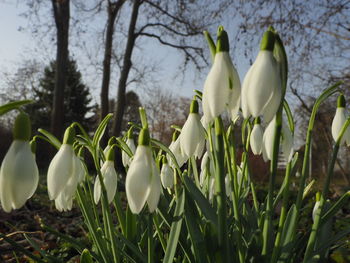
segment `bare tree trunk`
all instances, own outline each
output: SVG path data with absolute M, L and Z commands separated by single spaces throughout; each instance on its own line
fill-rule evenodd
M 54 92 L 53 105 L 51 119 L 51 130 L 54 135 L 61 138 L 63 132 L 64 112 L 64 91 L 66 84 L 66 76 L 68 57 L 68 40 L 69 30 L 70 8 L 70 0 L 52 0 L 52 4 L 53 8 L 54 16 L 57 32 L 57 42 L 56 61 L 55 84 Z
M 111 61 L 111 57 L 113 46 L 114 26 L 117 15 L 119 11 L 125 0 L 120 0 L 114 3 L 108 0 L 108 5 L 107 9 L 108 15 L 106 35 L 105 44 L 105 48 L 103 64 L 103 71 L 101 91 L 101 104 L 100 121 L 109 113 L 109 92 Z
M 134 2 L 128 32 L 128 37 L 123 61 L 123 65 L 120 76 L 118 85 L 118 89 L 117 98 L 114 117 L 112 132 L 113 130 L 113 135 L 117 136 L 120 134 L 122 126 L 122 121 L 124 112 L 125 104 L 125 98 L 126 86 L 128 77 L 132 64 L 131 59 L 136 37 L 135 30 L 138 14 L 139 8 L 142 0 L 134 0 Z

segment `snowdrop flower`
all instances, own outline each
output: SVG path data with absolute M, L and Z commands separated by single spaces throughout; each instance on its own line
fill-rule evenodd
M 35 161 L 35 156 L 30 145 L 29 141 L 31 133 L 31 124 L 28 115 L 24 113 L 20 113 L 15 120 L 13 135 L 14 140 L 4 158 L 0 170 L 0 199 L 1 205 L 4 211 L 9 213 L 14 209 L 20 209 L 25 203 L 34 193 L 38 185 L 39 177 L 38 168 Z
M 229 176 L 228 173 L 225 177 L 225 189 L 227 197 L 229 197 L 231 200 L 231 185 Z
M 73 126 L 66 129 L 62 145 L 52 160 L 48 168 L 47 181 L 48 192 L 50 200 L 55 200 L 67 185 L 73 184 L 77 178 L 74 178 L 75 160 L 74 158 L 76 157 L 72 146 L 74 141 L 75 133 Z
M 133 129 L 131 128 L 128 130 L 126 144 L 129 148 L 134 155 L 136 149 L 133 136 Z M 122 162 L 124 167 L 128 167 L 129 166 L 131 161 L 131 157 L 124 151 L 122 151 Z
M 320 201 L 318 201 L 320 200 L 316 201 L 314 207 L 313 206 L 312 217 L 312 218 L 314 222 L 317 212 L 317 211 L 320 205 Z
M 160 174 L 162 184 L 164 188 L 171 188 L 174 184 L 174 179 L 175 171 L 174 169 L 170 167 L 165 156 L 163 156 L 163 163 L 162 168 Z
M 139 138 L 139 143 L 136 149 L 135 154 L 126 176 L 126 183 L 125 185 L 127 198 L 130 209 L 134 214 L 139 214 L 146 202 L 147 202 L 150 212 L 153 212 L 156 208 L 160 197 L 161 185 L 158 169 L 152 155 L 150 144 L 149 132 L 147 128 L 143 128 L 140 133 Z
M 100 170 L 104 185 L 106 190 L 108 203 L 112 202 L 116 192 L 117 188 L 117 173 L 114 166 L 114 146 L 112 146 L 108 152 L 106 158 L 106 160 Z M 96 204 L 99 202 L 101 195 L 102 190 L 101 189 L 101 185 L 100 180 L 98 175 L 97 175 L 95 180 L 94 189 L 94 200 Z
M 254 122 L 254 124 L 250 137 L 250 144 L 252 152 L 256 155 L 260 155 L 262 152 L 263 133 L 263 131 L 260 123 L 260 119 L 261 118 L 257 117 Z
M 282 98 L 282 90 L 280 72 L 277 62 L 273 55 L 275 37 L 273 31 L 266 31 L 262 39 L 260 50 L 254 63 L 247 72 L 242 85 L 242 110 L 244 118 L 248 118 L 251 114 L 254 118 L 262 116 L 265 123 L 269 123 L 275 115 L 280 105 Z
M 210 176 L 209 189 L 209 201 L 212 202 L 213 202 L 213 199 L 216 192 L 215 185 L 215 179 L 213 175 L 211 178 Z
M 274 141 L 275 133 L 276 118 L 273 118 L 273 119 L 269 124 L 267 127 L 263 136 L 263 157 L 265 161 L 268 160 L 272 160 L 273 152 L 273 145 Z M 288 124 L 283 121 L 282 119 L 281 145 L 281 147 L 284 157 L 287 162 L 291 161 L 293 156 L 294 151 L 293 150 L 293 143 L 294 145 L 293 139 L 293 135 L 288 127 Z
M 172 141 L 170 145 L 169 144 L 169 149 L 174 155 L 177 163 L 179 167 L 182 167 L 186 160 L 187 159 L 185 155 L 182 153 L 180 145 L 180 140 L 178 136 L 178 133 L 175 131 L 173 134 Z M 167 153 L 167 157 L 169 161 L 169 165 L 173 168 L 174 168 L 175 170 L 176 166 L 173 161 L 173 160 Z
M 214 62 L 205 82 L 203 92 L 203 110 L 205 121 L 205 123 L 208 123 L 228 109 L 233 119 L 237 114 L 239 109 L 241 88 L 240 81 L 238 74 L 232 63 L 229 53 L 229 43 L 227 34 L 221 25 L 218 30 L 218 37 Z
M 180 141 L 180 145 L 182 153 L 188 158 L 192 157 L 190 156 L 200 157 L 203 151 L 205 144 L 205 130 L 200 121 L 200 118 L 198 112 L 198 102 L 195 100 L 193 100 L 190 109 L 190 113 L 182 129 L 181 133 L 179 137 Z
M 345 99 L 343 95 L 341 93 L 338 98 L 337 103 L 337 107 L 336 112 L 334 118 L 332 122 L 332 134 L 334 141 L 338 141 L 337 140 L 340 134 L 340 132 L 343 126 L 347 119 L 345 107 Z M 350 131 L 348 127 L 341 140 L 340 145 L 343 145 L 346 141 L 349 146 L 350 142 Z

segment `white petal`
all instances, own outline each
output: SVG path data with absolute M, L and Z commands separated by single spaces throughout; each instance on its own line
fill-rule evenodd
M 127 173 L 125 187 L 129 206 L 131 210 L 134 214 L 138 214 L 142 209 L 149 195 L 150 191 L 150 184 L 152 173 L 152 165 L 151 161 L 152 156 L 151 149 L 148 147 L 143 145 L 139 145 L 136 150 L 133 161 L 131 163 L 129 169 Z
M 278 109 L 281 103 L 282 95 L 282 91 L 280 87 L 280 84 L 278 84 L 278 89 L 276 86 L 270 98 L 267 102 L 263 109 L 263 117 L 264 123 L 269 123 L 273 118 L 275 116 Z
M 28 141 L 23 141 L 15 140 L 11 145 L 2 163 L 0 173 L 0 198 L 2 206 L 5 212 L 9 212 L 13 209 L 17 209 L 23 206 L 27 200 L 33 195 L 37 187 L 39 178 L 38 169 L 35 161 L 35 157 L 32 152 Z
M 131 157 L 124 151 L 122 151 L 122 162 L 124 167 L 128 167 L 129 166 L 131 161 Z M 135 144 L 133 139 L 129 138 L 126 141 L 127 146 L 129 147 L 132 153 L 135 153 Z
M 179 167 L 182 167 L 186 160 L 187 160 L 186 156 L 182 153 L 180 145 L 180 140 L 178 137 L 175 141 L 170 144 L 169 149 L 174 155 L 176 160 Z M 168 161 L 169 159 L 169 164 L 172 168 L 176 168 L 176 167 L 173 162 L 173 160 L 168 154 L 167 156 Z
M 155 162 L 153 160 L 152 169 L 152 176 L 150 184 L 150 191 L 149 195 L 147 199 L 147 203 L 149 208 L 150 213 L 154 212 L 157 207 L 160 197 L 161 189 L 161 185 L 159 173 L 158 169 L 156 166 Z
M 173 186 L 174 182 L 174 172 L 172 168 L 170 167 L 168 163 L 164 163 L 166 164 L 163 164 L 160 175 L 162 184 L 164 188 L 171 188 Z
M 95 179 L 94 186 L 94 198 L 95 204 L 99 204 L 98 203 L 101 197 L 101 186 L 100 182 L 99 177 L 97 174 Z
M 63 144 L 57 153 L 52 160 L 50 164 L 48 169 L 47 182 L 49 196 L 50 200 L 56 199 L 58 195 L 63 189 L 70 177 L 73 172 L 73 164 L 74 162 L 73 157 L 74 153 L 71 145 Z
M 237 85 L 237 81 L 239 83 L 238 75 L 232 64 L 231 60 L 229 56 L 228 52 L 220 52 L 215 55 L 214 63 L 207 77 L 204 85 L 203 96 L 203 112 L 206 119 L 209 122 L 214 118 L 221 114 L 229 104 L 230 94 L 230 78 L 233 85 Z
M 250 81 L 251 75 L 253 71 L 254 63 L 247 72 L 242 84 L 241 101 L 241 105 L 243 117 L 246 119 L 247 118 L 251 115 L 251 113 L 249 109 L 249 103 L 247 94 L 250 87 Z
M 312 218 L 314 222 L 315 219 L 317 210 L 318 210 L 320 203 L 320 201 L 316 201 L 316 202 L 313 209 L 312 214 Z
M 332 135 L 335 142 L 338 138 L 341 130 L 343 126 L 346 121 L 346 116 L 345 109 L 342 107 L 338 107 L 336 110 L 336 112 L 334 118 L 332 122 Z M 341 145 L 343 145 L 348 135 L 347 134 L 349 133 L 345 134 L 344 135 L 341 140 Z M 349 130 L 348 128 L 347 131 Z
M 111 203 L 113 200 L 116 192 L 117 186 L 117 175 L 116 171 L 114 167 L 114 162 L 112 161 L 106 161 L 101 169 L 101 173 L 104 180 L 104 184 L 106 189 L 108 202 Z
M 213 176 L 210 178 L 209 193 L 209 199 L 212 203 L 213 199 L 215 192 L 215 180 Z
M 264 149 L 263 150 L 263 155 L 265 161 L 265 158 L 269 160 L 272 160 L 273 152 L 273 146 L 275 134 L 275 117 L 269 124 L 266 129 L 263 136 L 263 145 Z
M 203 143 L 205 140 L 205 131 L 200 121 L 199 115 L 195 113 L 190 113 L 182 129 L 180 136 L 179 135 L 180 140 L 180 144 L 181 150 L 184 154 L 185 156 L 189 158 L 194 155 L 199 144 Z
M 282 150 L 285 158 L 287 162 L 290 162 L 292 159 L 294 152 L 294 148 L 293 150 L 294 145 L 294 141 L 293 136 L 290 130 L 287 125 L 288 125 L 287 123 L 283 121 L 282 128 Z
M 228 197 L 231 196 L 231 188 L 229 175 L 227 174 L 225 177 L 225 188 L 226 194 Z
M 263 139 L 263 131 L 260 124 L 255 124 L 253 127 L 250 138 L 250 144 L 252 151 L 255 155 L 260 155 L 262 151 Z
M 273 95 L 273 93 L 278 94 L 277 89 L 281 89 L 281 84 L 278 67 L 271 51 L 260 51 L 249 74 L 249 84 L 244 84 L 242 92 L 245 92 L 245 101 L 249 106 L 249 110 L 253 117 L 257 117 L 263 114 L 268 102 L 269 102 Z M 269 117 L 272 113 L 270 110 Z M 246 88 L 245 85 L 249 85 Z

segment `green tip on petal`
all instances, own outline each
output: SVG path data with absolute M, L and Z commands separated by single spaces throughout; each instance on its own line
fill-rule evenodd
M 216 117 L 215 120 L 215 134 L 218 135 L 223 135 L 224 131 L 222 120 L 220 117 Z
M 37 145 L 36 140 L 31 140 L 30 143 L 31 151 L 34 155 L 36 152 Z
M 163 156 L 162 159 L 162 163 L 165 164 L 168 162 L 166 156 Z
M 115 159 L 115 149 L 114 149 L 116 145 L 112 145 L 110 149 L 108 150 L 106 158 L 107 161 L 114 161 Z
M 172 136 L 172 140 L 173 142 L 176 141 L 179 135 L 179 133 L 175 130 Z
M 17 115 L 14 125 L 13 132 L 13 136 L 14 140 L 18 140 L 29 141 L 31 134 L 31 122 L 28 114 L 22 112 Z
M 254 124 L 261 124 L 261 120 L 260 117 L 256 117 L 254 120 Z
M 216 52 L 229 52 L 229 41 L 228 36 L 226 31 L 225 31 L 223 26 L 219 26 L 217 36 Z
M 264 34 L 261 41 L 260 48 L 261 51 L 265 50 L 272 51 L 273 51 L 274 47 L 275 39 L 275 35 L 273 31 L 267 30 Z
M 190 113 L 198 113 L 199 111 L 199 106 L 197 100 L 192 100 L 190 107 Z
M 75 136 L 75 130 L 73 126 L 71 126 L 67 128 L 64 135 L 63 144 L 68 144 L 73 145 Z
M 133 139 L 133 127 L 130 127 L 130 128 L 127 133 L 127 138 L 129 139 Z
M 340 108 L 345 108 L 346 104 L 345 98 L 343 94 L 340 94 L 338 97 L 337 102 L 337 106 L 338 108 L 342 107 Z
M 138 144 L 140 145 L 144 145 L 146 146 L 150 145 L 150 137 L 149 130 L 146 128 L 142 128 L 144 129 L 141 129 L 138 140 Z

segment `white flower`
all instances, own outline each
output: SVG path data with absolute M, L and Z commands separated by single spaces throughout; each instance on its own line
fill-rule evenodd
M 257 124 L 254 124 L 250 137 L 250 144 L 252 152 L 256 155 L 260 155 L 262 153 L 263 137 L 263 131 L 261 126 L 260 123 L 255 123 Z
M 288 163 L 292 160 L 292 159 L 294 151 L 293 148 L 294 142 L 293 135 L 288 127 L 288 123 L 287 125 L 282 119 L 281 143 L 281 147 L 284 157 Z M 273 146 L 275 134 L 275 130 L 276 120 L 274 117 L 273 119 L 269 124 L 267 127 L 263 136 L 263 157 L 265 161 L 268 160 L 272 160 L 273 152 Z
M 101 173 L 103 180 L 104 185 L 107 193 L 107 197 L 108 203 L 112 202 L 116 192 L 117 186 L 117 173 L 114 166 L 114 161 L 110 160 L 106 160 L 103 165 L 101 169 Z M 98 174 L 95 179 L 94 190 L 94 200 L 96 204 L 99 202 L 101 195 L 102 190 L 101 189 L 101 185 Z
M 27 200 L 33 195 L 38 185 L 39 177 L 38 168 L 35 161 L 35 157 L 31 150 L 30 141 L 18 140 L 15 139 L 12 143 L 3 160 L 0 171 L 0 199 L 2 207 L 5 212 L 11 212 L 12 209 L 17 209 L 23 206 Z
M 264 123 L 269 123 L 275 115 L 281 102 L 282 96 L 281 78 L 278 65 L 273 55 L 273 43 L 272 46 L 265 47 L 260 50 L 254 63 L 247 72 L 242 85 L 242 110 L 244 118 L 248 118 L 251 114 L 255 118 L 263 115 Z M 267 31 L 265 34 L 263 39 L 266 37 L 270 37 L 272 42 L 274 42 L 274 37 L 272 37 L 272 32 Z
M 48 169 L 47 180 L 47 184 L 50 201 L 56 199 L 63 190 L 73 175 L 74 171 L 74 167 L 75 161 L 74 156 L 75 154 L 71 144 L 63 144 L 52 160 L 50 164 Z
M 216 191 L 215 186 L 215 179 L 213 175 L 210 179 L 209 190 L 209 201 L 212 202 Z
M 346 111 L 344 107 L 337 107 L 336 112 L 334 118 L 332 122 L 332 134 L 334 141 L 337 141 L 338 138 L 341 130 L 343 126 L 346 121 L 347 117 L 346 115 Z M 349 145 L 350 141 L 350 131 L 348 127 L 341 140 L 340 145 L 343 145 L 345 142 L 346 141 Z
M 320 201 L 316 201 L 314 207 L 313 206 L 312 216 L 313 222 L 315 220 L 316 214 L 320 204 Z
M 162 184 L 164 188 L 171 188 L 174 184 L 174 169 L 170 167 L 168 163 L 166 162 L 167 163 L 163 163 L 163 164 L 160 174 Z
M 187 158 L 186 157 L 181 150 L 180 144 L 180 140 L 178 137 L 174 142 L 173 140 L 169 146 L 169 149 L 174 155 L 177 163 L 179 167 L 182 167 L 185 162 Z M 172 158 L 168 155 L 167 154 L 168 161 L 169 159 L 169 164 L 172 168 L 176 168 Z
M 131 157 L 124 151 L 122 151 L 122 162 L 124 167 L 125 167 L 129 166 L 131 161 Z M 127 138 L 126 143 L 126 144 L 130 149 L 133 154 L 134 154 L 136 149 L 135 145 L 134 140 L 133 138 Z
M 229 110 L 233 117 L 237 115 L 239 109 L 240 101 L 240 97 L 241 89 L 240 80 L 237 72 L 233 65 L 228 52 L 218 52 L 215 56 L 213 65 L 206 79 L 204 86 L 202 104 L 203 102 L 203 112 L 206 123 L 208 123 L 218 116 L 226 110 Z
M 196 100 L 192 100 L 191 106 L 190 113 L 182 129 L 180 136 L 179 135 L 180 141 L 180 145 L 182 153 L 188 158 L 192 157 L 190 156 L 200 157 L 203 151 L 205 144 L 205 130 L 201 123 L 200 118 L 198 112 L 198 103 Z
M 149 145 L 149 134 L 147 129 L 142 129 L 139 136 L 139 144 L 126 176 L 125 188 L 129 206 L 133 214 L 139 214 L 147 200 L 150 212 L 153 212 L 156 208 L 160 197 L 161 185 L 158 169 L 152 155 L 151 149 Z
M 225 189 L 227 197 L 231 197 L 231 187 L 229 175 L 227 174 L 225 177 Z

